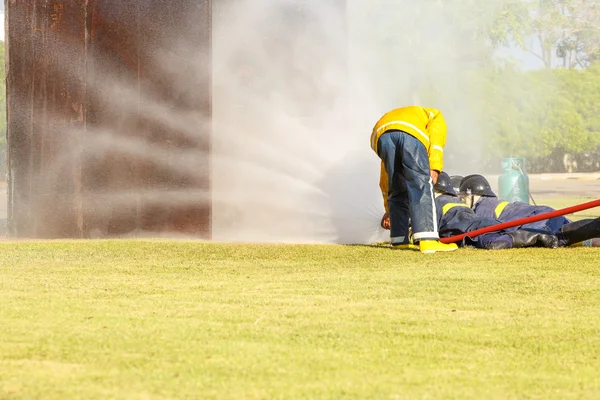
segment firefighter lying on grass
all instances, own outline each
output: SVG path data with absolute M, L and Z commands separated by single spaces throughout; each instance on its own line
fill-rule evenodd
M 434 185 L 435 195 L 435 202 L 438 226 L 440 237 L 449 237 L 466 233 L 486 227 L 499 224 L 500 220 L 479 217 L 456 195 L 450 178 L 445 172 L 441 172 L 438 177 L 438 182 Z M 544 247 L 555 248 L 558 244 L 558 239 L 550 233 L 537 230 L 511 228 L 494 232 L 486 233 L 472 238 L 467 236 L 460 242 L 458 246 L 471 246 L 482 249 L 496 250 L 510 248 L 533 247 Z M 381 226 L 386 227 L 386 220 L 385 215 Z
M 507 222 L 555 211 L 552 207 L 532 205 L 524 202 L 507 202 L 499 200 L 492 190 L 488 182 L 483 176 L 475 174 L 464 177 L 461 182 L 459 195 L 478 217 L 498 219 L 502 222 Z M 600 217 L 595 219 L 585 219 L 573 222 L 563 216 L 552 218 L 523 225 L 520 228 L 541 230 L 554 235 L 558 238 L 558 247 L 577 245 L 600 247 Z
M 435 186 L 435 201 L 437 212 L 438 227 L 441 237 L 450 237 L 474 231 L 483 228 L 501 223 L 498 219 L 479 217 L 457 195 L 454 190 L 451 179 L 446 173 L 442 171 Z M 534 229 L 527 229 L 509 228 L 472 237 L 466 236 L 458 246 L 471 246 L 482 249 L 496 250 L 509 248 L 538 247 L 557 248 L 558 240 L 556 236 L 548 232 Z

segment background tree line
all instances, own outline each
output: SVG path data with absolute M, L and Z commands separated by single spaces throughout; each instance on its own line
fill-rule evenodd
M 537 172 L 563 172 L 569 170 L 600 170 L 600 0 L 425 0 L 417 2 L 398 0 L 396 9 L 392 11 L 390 2 L 380 1 L 381 15 L 395 13 L 386 26 L 379 17 L 381 51 L 375 58 L 388 57 L 378 68 L 383 69 L 391 65 L 398 73 L 390 76 L 403 77 L 410 74 L 409 82 L 395 92 L 406 93 L 407 88 L 413 92 L 410 96 L 399 96 L 388 104 L 403 104 L 408 100 L 422 104 L 432 104 L 445 112 L 450 128 L 447 154 L 450 168 L 499 170 L 502 157 L 524 157 L 528 159 L 529 170 Z M 529 59 L 528 63 L 517 63 L 518 58 Z M 391 85 L 389 78 L 382 85 Z M 366 9 L 376 5 L 370 2 Z
M 600 171 L 600 0 L 539 0 L 535 1 L 506 1 L 489 36 L 492 45 L 516 46 L 540 60 L 543 68 L 523 72 L 508 64 L 485 71 L 483 80 L 487 86 L 489 95 L 483 105 L 491 117 L 486 126 L 490 133 L 490 139 L 486 147 L 487 151 L 495 156 L 510 155 L 524 156 L 531 160 L 531 169 L 537 171 Z

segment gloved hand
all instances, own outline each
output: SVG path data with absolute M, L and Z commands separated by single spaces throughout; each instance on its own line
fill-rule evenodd
M 439 171 L 434 170 L 430 170 L 430 175 L 432 179 L 434 185 L 436 184 L 438 179 L 439 173 Z
M 390 218 L 389 213 L 385 212 L 381 220 L 380 224 L 383 229 L 389 230 L 391 225 L 390 222 Z

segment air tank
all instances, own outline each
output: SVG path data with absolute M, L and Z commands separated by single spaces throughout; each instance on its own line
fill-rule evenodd
M 501 163 L 503 172 L 498 181 L 498 195 L 501 200 L 512 202 L 518 201 L 522 202 L 529 203 L 529 178 L 526 172 L 525 162 L 525 158 L 504 158 Z

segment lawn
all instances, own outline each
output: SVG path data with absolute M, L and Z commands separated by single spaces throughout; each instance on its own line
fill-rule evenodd
M 243 245 L 172 241 L 57 241 L 49 242 L 5 242 L 0 244 L 0 399 L 521 399 L 600 398 L 600 276 L 598 248 L 582 248 L 487 251 L 462 249 L 455 253 L 428 255 L 373 246 L 299 245 Z
M 599 198 L 585 197 L 567 197 L 565 198 L 548 198 L 536 199 L 536 203 L 539 205 L 546 205 L 556 209 L 557 210 L 597 200 Z M 572 214 L 566 216 L 573 221 L 588 218 L 596 218 L 600 217 L 600 207 L 599 207 L 589 209 Z M 531 200 L 529 204 L 533 204 Z

